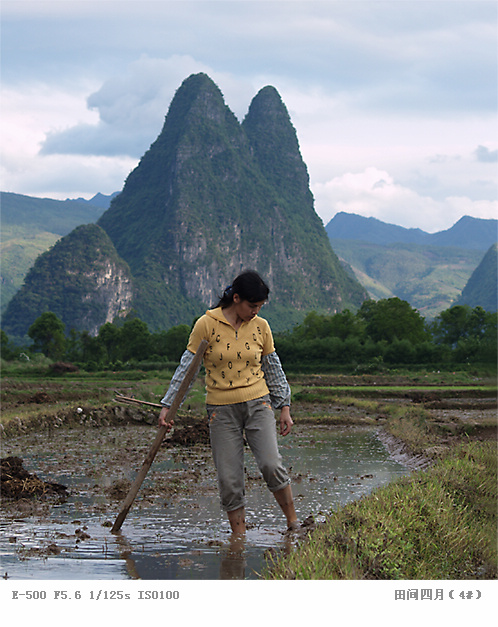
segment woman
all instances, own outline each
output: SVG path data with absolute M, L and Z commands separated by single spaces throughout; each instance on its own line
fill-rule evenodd
M 206 374 L 207 408 L 213 457 L 217 471 L 221 505 L 227 513 L 232 532 L 240 534 L 245 533 L 244 435 L 253 453 L 269 489 L 285 514 L 289 531 L 299 528 L 289 478 L 282 464 L 278 449 L 273 408 L 280 410 L 280 434 L 284 436 L 290 432 L 293 423 L 290 413 L 290 388 L 275 350 L 271 330 L 267 321 L 257 315 L 268 297 L 269 288 L 255 271 L 246 271 L 239 275 L 225 291 L 217 306 L 205 313 L 195 324 L 179 366 L 161 403 L 163 407 L 159 417 L 159 425 L 171 428 L 173 423 L 167 420 L 168 412 L 183 377 L 191 362 L 200 342 L 204 339 L 209 342 L 204 358 Z

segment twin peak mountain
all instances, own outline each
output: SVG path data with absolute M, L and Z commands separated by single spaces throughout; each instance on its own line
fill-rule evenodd
M 219 88 L 203 73 L 189 76 L 178 89 L 172 101 L 161 133 L 128 177 L 123 188 L 97 223 L 78 227 L 37 259 L 19 292 L 12 298 L 4 317 L 3 328 L 20 337 L 43 311 L 54 311 L 69 328 L 96 334 L 102 324 L 137 315 L 153 332 L 179 324 L 190 324 L 194 318 L 216 303 L 222 291 L 243 268 L 255 269 L 270 283 L 270 299 L 263 313 L 277 331 L 290 327 L 311 310 L 328 313 L 357 308 L 367 296 L 363 287 L 343 268 L 332 249 L 322 222 L 315 212 L 307 169 L 301 156 L 297 136 L 285 106 L 275 88 L 267 85 L 254 97 L 242 124 L 226 105 Z

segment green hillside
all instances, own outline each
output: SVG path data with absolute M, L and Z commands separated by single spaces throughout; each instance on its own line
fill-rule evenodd
M 479 306 L 490 312 L 497 311 L 498 289 L 498 247 L 495 243 L 486 253 L 478 266 L 472 274 L 461 295 L 457 302 L 460 305 L 468 305 L 473 308 Z
M 40 255 L 27 274 L 24 284 L 11 300 L 6 310 L 4 327 L 12 336 L 23 337 L 36 319 L 43 313 L 49 311 L 57 315 L 64 323 L 68 332 L 72 329 L 97 333 L 100 326 L 106 322 L 111 322 L 123 312 L 129 311 L 133 292 L 133 281 L 128 266 L 118 255 L 111 241 L 103 229 L 94 224 L 79 226 L 61 239 L 49 250 Z
M 361 241 L 332 239 L 331 244 L 337 255 L 351 266 L 356 276 L 372 297 L 378 299 L 394 296 L 407 301 L 427 318 L 432 318 L 452 305 L 459 297 L 469 278 L 481 260 L 483 251 L 469 249 L 411 244 L 398 244 L 381 245 Z
M 0 192 L 2 231 L 9 226 L 18 226 L 54 233 L 60 236 L 65 235 L 78 225 L 94 222 L 99 218 L 104 209 L 82 200 L 66 200 L 62 201 L 44 198 L 39 198 L 6 192 Z
M 38 198 L 14 193 L 0 192 L 1 214 L 1 251 L 0 255 L 1 273 L 1 313 L 3 314 L 10 300 L 22 285 L 28 271 L 33 265 L 38 256 L 50 248 L 63 236 L 79 225 L 97 221 L 104 210 L 106 196 L 97 195 L 102 206 L 93 205 L 91 201 L 77 200 L 60 201 L 46 198 Z
M 14 226 L 5 228 L 2 224 L 1 267 L 1 311 L 4 311 L 9 301 L 21 286 L 27 273 L 39 255 L 46 251 L 57 242 L 60 237 L 58 234 L 33 229 Z

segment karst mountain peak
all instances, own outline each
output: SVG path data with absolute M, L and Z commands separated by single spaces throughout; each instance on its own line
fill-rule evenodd
M 241 124 L 227 105 L 219 88 L 206 74 L 198 73 L 185 79 L 173 97 L 161 131 L 124 183 L 123 189 L 97 223 L 107 234 L 119 256 L 130 269 L 134 289 L 132 301 L 128 298 L 116 316 L 138 315 L 153 330 L 166 329 L 173 325 L 190 322 L 215 303 L 222 289 L 244 268 L 255 268 L 269 281 L 271 292 L 265 314 L 276 327 L 289 326 L 302 319 L 306 311 L 315 310 L 330 313 L 359 306 L 366 296 L 365 289 L 343 269 L 331 247 L 324 227 L 314 209 L 307 170 L 300 153 L 296 131 L 278 91 L 272 86 L 263 87 L 253 99 Z M 10 304 L 5 318 L 22 315 L 27 329 L 39 313 L 33 311 L 28 315 L 26 307 L 34 298 L 23 287 Z M 58 307 L 57 299 L 47 307 L 58 314 L 70 328 L 74 326 L 71 308 Z M 76 300 L 91 301 L 91 294 L 81 293 Z M 43 291 L 44 286 L 31 283 L 29 289 Z M 92 269 L 82 264 L 81 272 L 92 273 Z M 95 269 L 95 282 L 99 281 L 99 270 Z M 96 312 L 95 326 L 101 323 Z

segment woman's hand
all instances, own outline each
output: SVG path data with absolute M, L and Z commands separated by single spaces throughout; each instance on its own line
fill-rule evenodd
M 169 407 L 163 407 L 161 410 L 158 421 L 159 427 L 165 427 L 167 428 L 167 432 L 169 432 L 173 426 L 173 420 L 169 421 L 167 420 L 167 416 L 169 411 Z
M 281 409 L 280 420 L 280 433 L 283 437 L 290 433 L 292 425 L 294 424 L 290 414 L 290 406 L 285 406 Z

